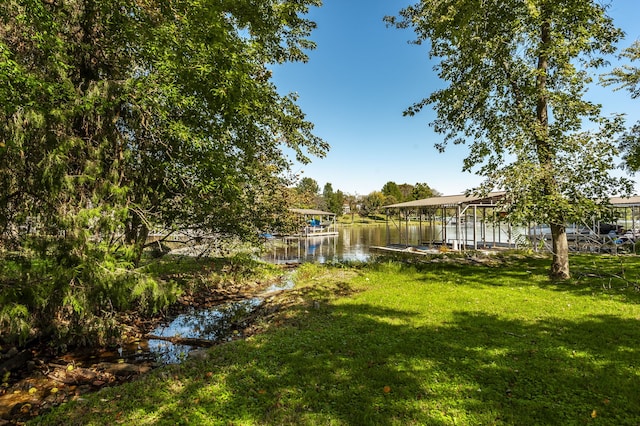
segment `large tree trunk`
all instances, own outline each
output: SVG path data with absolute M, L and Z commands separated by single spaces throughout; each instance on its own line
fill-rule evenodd
M 537 129 L 535 129 L 535 139 L 538 158 L 544 174 L 542 182 L 544 195 L 558 197 L 558 186 L 554 177 L 554 160 L 555 153 L 549 140 L 549 120 L 548 109 L 547 76 L 549 65 L 548 50 L 551 45 L 551 20 L 545 7 L 541 11 L 546 17 L 541 25 L 540 40 L 540 53 L 538 59 L 538 69 L 539 73 L 536 78 L 536 87 L 538 96 L 536 110 Z M 562 214 L 557 213 L 553 219 L 560 223 L 551 223 L 553 254 L 550 276 L 555 279 L 570 279 L 567 236 Z
M 557 225 L 551 224 L 553 256 L 553 259 L 550 272 L 550 276 L 555 279 L 566 279 L 570 278 L 569 259 L 568 252 L 569 254 L 566 230 L 565 225 Z

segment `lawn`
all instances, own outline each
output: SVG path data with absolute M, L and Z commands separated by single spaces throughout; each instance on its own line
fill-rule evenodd
M 33 423 L 53 424 L 336 425 L 640 425 L 640 358 L 637 345 L 640 334 L 640 296 L 634 283 L 640 280 L 640 260 L 636 257 L 572 256 L 574 279 L 567 283 L 551 283 L 547 277 L 548 258 L 513 255 L 484 264 L 440 261 L 414 265 L 390 262 L 354 267 L 303 265 L 298 272 L 296 288 L 287 296 L 285 307 L 265 325 L 265 333 L 212 348 L 206 360 L 190 360 L 181 365 L 158 369 L 137 381 L 89 396 L 86 400 L 69 403 Z

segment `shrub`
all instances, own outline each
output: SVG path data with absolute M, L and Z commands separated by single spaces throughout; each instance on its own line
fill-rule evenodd
M 105 342 L 108 338 L 117 335 L 119 326 L 114 319 L 115 312 L 134 308 L 145 314 L 157 312 L 176 300 L 177 290 L 175 284 L 162 282 L 136 271 L 127 257 L 115 252 L 105 245 L 85 242 L 83 247 L 65 239 L 32 240 L 34 241 L 19 253 L 3 254 L 0 263 L 0 333 L 7 343 L 23 343 L 30 337 L 43 337 L 73 345 L 85 345 Z

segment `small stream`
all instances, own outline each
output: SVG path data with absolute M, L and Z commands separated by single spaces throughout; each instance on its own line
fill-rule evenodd
M 32 361 L 32 372 L 5 389 L 0 389 L 0 425 L 10 422 L 19 422 L 34 418 L 51 407 L 69 399 L 77 398 L 79 394 L 94 391 L 104 386 L 120 383 L 119 377 L 126 378 L 146 372 L 158 365 L 179 363 L 187 358 L 189 352 L 197 347 L 156 339 L 143 339 L 134 343 L 123 345 L 113 350 L 70 352 L 41 364 L 36 369 L 36 363 Z M 249 316 L 264 303 L 265 299 L 274 293 L 294 288 L 293 278 L 290 274 L 280 282 L 270 286 L 257 296 L 221 304 L 208 309 L 191 311 L 178 316 L 169 323 L 158 327 L 149 334 L 165 338 L 179 337 L 211 341 L 213 343 L 223 342 L 244 337 L 241 331 Z
M 246 318 L 264 303 L 264 298 L 275 292 L 292 289 L 294 285 L 292 278 L 288 277 L 281 283 L 271 285 L 256 297 L 221 304 L 209 309 L 201 310 L 193 310 L 178 316 L 168 324 L 161 325 L 151 332 L 150 335 L 169 338 L 174 337 L 209 340 L 216 342 L 221 342 L 243 337 L 237 327 Z M 145 347 L 156 359 L 161 364 L 173 364 L 178 363 L 185 359 L 194 346 L 173 343 L 169 341 L 156 339 L 151 339 L 146 342 Z

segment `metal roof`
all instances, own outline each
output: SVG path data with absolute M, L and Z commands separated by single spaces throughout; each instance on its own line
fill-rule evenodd
M 640 196 L 633 196 L 631 197 L 611 197 L 610 199 L 610 203 L 615 206 L 618 207 L 631 207 L 640 206 Z
M 312 209 L 307 209 L 291 208 L 290 211 L 300 214 L 305 215 L 328 215 L 335 216 L 335 213 L 331 212 L 324 211 Z
M 422 207 L 438 207 L 443 206 L 445 207 L 469 204 L 478 205 L 495 205 L 496 199 L 501 198 L 507 193 L 503 191 L 501 192 L 492 192 L 483 197 L 471 196 L 462 194 L 427 198 L 426 199 L 416 200 L 384 206 L 382 208 L 399 208 Z
M 463 194 L 426 198 L 428 199 L 414 200 L 406 202 L 383 206 L 383 208 L 401 208 L 424 207 L 451 207 L 461 205 L 495 205 L 495 201 L 505 196 L 506 192 L 491 192 L 484 197 L 468 196 Z M 633 196 L 629 197 L 611 197 L 609 200 L 610 204 L 616 207 L 635 207 L 640 206 L 640 196 Z

